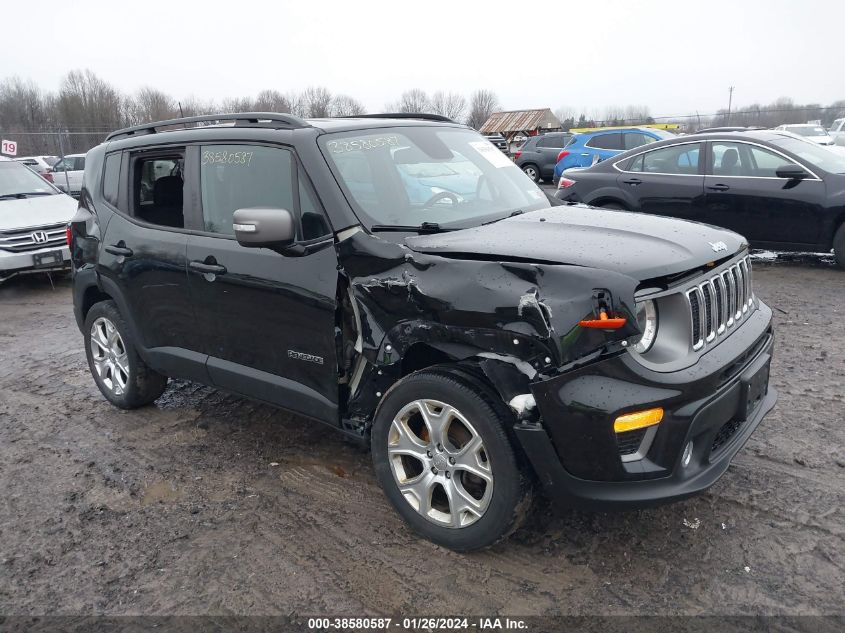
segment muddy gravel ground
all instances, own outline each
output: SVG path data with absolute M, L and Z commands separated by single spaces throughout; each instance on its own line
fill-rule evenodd
M 560 519 L 540 502 L 528 526 L 492 549 L 468 555 L 454 553 L 412 536 L 389 506 L 376 483 L 369 457 L 330 429 L 250 401 L 195 384 L 173 381 L 156 405 L 130 412 L 117 411 L 102 398 L 88 372 L 80 335 L 72 315 L 69 281 L 60 280 L 54 290 L 45 278 L 20 278 L 0 288 L 0 614 L 494 614 L 842 614 L 845 556 L 845 274 L 826 260 L 795 257 L 755 266 L 757 294 L 774 308 L 778 341 L 771 380 L 780 392 L 780 402 L 735 460 L 727 474 L 708 493 L 681 503 L 644 511 L 615 514 L 573 512 Z

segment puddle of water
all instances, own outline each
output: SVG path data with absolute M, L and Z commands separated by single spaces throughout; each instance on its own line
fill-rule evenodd
M 169 482 L 163 481 L 159 481 L 147 486 L 141 499 L 141 506 L 144 507 L 154 503 L 167 503 L 176 501 L 182 497 L 182 493 L 176 490 Z

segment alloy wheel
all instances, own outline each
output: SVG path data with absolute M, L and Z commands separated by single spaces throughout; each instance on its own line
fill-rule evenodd
M 125 345 L 114 323 L 105 317 L 100 317 L 92 323 L 90 342 L 94 369 L 104 386 L 116 395 L 122 395 L 126 390 L 130 375 L 128 359 Z
M 462 528 L 471 525 L 483 516 L 489 506 L 493 489 L 493 474 L 489 456 L 484 446 L 483 439 L 461 412 L 451 405 L 436 400 L 420 399 L 406 405 L 394 416 L 388 436 L 388 457 L 395 480 L 405 500 L 420 514 L 432 523 L 449 528 Z

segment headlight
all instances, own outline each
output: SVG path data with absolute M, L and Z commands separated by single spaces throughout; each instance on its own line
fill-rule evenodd
M 638 325 L 643 333 L 640 339 L 634 344 L 633 349 L 639 353 L 645 353 L 651 348 L 655 340 L 658 327 L 658 319 L 656 303 L 652 300 L 647 300 L 636 303 L 636 316 Z

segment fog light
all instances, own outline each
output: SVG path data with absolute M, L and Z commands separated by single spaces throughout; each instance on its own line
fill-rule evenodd
M 682 466 L 686 467 L 690 464 L 693 450 L 693 443 L 691 440 L 685 447 L 682 457 Z
M 647 427 L 657 424 L 661 421 L 664 413 L 662 407 L 651 409 L 627 414 L 617 417 L 614 423 L 614 432 L 621 433 Z

